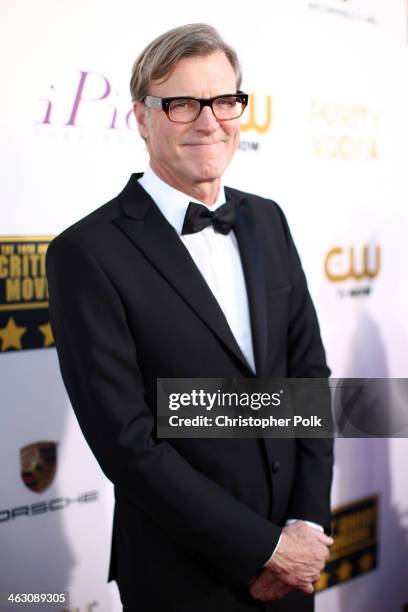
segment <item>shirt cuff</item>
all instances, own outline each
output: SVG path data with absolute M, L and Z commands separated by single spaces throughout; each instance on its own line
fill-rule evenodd
M 318 530 L 322 532 L 324 532 L 324 527 L 319 524 L 312 522 L 313 521 L 304 520 L 303 522 L 307 524 L 309 526 Z M 300 519 L 289 519 L 285 522 L 285 526 L 287 526 L 296 522 Z M 274 552 L 275 552 L 277 547 L 276 547 Z

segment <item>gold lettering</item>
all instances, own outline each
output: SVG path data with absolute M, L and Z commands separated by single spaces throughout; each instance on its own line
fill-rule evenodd
M 351 514 L 341 517 L 337 522 L 337 526 L 336 531 L 340 534 L 351 530 L 357 526 L 363 526 L 375 524 L 377 516 L 376 509 L 372 507 L 370 507 L 363 510 L 356 511 Z
M 360 280 L 364 278 L 375 278 L 378 274 L 380 270 L 381 260 L 381 253 L 379 245 L 375 249 L 375 263 L 373 269 L 370 269 L 369 260 L 369 247 L 364 245 L 363 252 L 363 263 L 361 271 L 357 272 L 355 268 L 354 249 L 353 247 L 350 247 L 350 276 L 357 280 Z
M 6 256 L 2 255 L 0 257 L 0 278 L 7 278 L 8 274 L 8 259 Z
M 375 278 L 379 274 L 381 266 L 381 249 L 379 246 L 375 247 L 375 268 L 370 271 L 369 261 L 368 245 L 364 249 L 364 268 L 366 275 L 370 278 Z
M 323 154 L 323 148 L 322 137 L 316 134 L 313 138 L 313 143 L 316 156 L 321 157 Z
M 27 243 L 29 244 L 18 244 L 17 247 L 17 252 L 21 255 L 27 254 L 31 254 L 35 253 L 35 251 L 36 245 L 32 243 Z
M 44 277 L 34 278 L 34 287 L 35 299 L 40 300 L 47 298 L 48 298 L 48 288 L 46 279 Z
M 349 273 L 347 272 L 335 272 L 331 266 L 331 260 L 343 254 L 343 249 L 340 247 L 335 247 L 330 249 L 326 256 L 324 264 L 324 268 L 325 272 L 327 278 L 333 282 L 341 282 L 347 280 Z M 337 267 L 335 261 L 334 266 Z
M 331 548 L 331 555 L 342 553 L 343 554 L 349 548 L 357 543 L 361 543 L 362 545 L 371 539 L 373 535 L 369 526 L 365 527 L 362 527 L 343 534 L 335 533 L 335 542 Z
M 22 293 L 23 299 L 27 301 L 31 301 L 33 297 L 34 291 L 33 284 L 33 280 L 30 278 L 24 278 L 21 284 L 22 286 Z
M 320 122 L 329 128 L 349 128 L 355 130 L 362 130 L 369 127 L 369 124 L 378 125 L 379 120 L 378 116 L 372 116 L 367 108 L 363 106 L 354 106 L 343 104 L 339 104 L 321 103 L 314 99 L 310 100 L 310 114 L 312 122 Z
M 356 141 L 348 136 L 343 136 L 338 139 L 336 150 L 335 157 L 339 157 L 343 158 L 348 159 L 355 157 L 356 145 Z
M 244 132 L 248 131 L 252 129 L 259 133 L 264 133 L 270 128 L 272 116 L 271 100 L 271 96 L 266 96 L 266 116 L 265 120 L 263 124 L 258 123 L 256 119 L 255 99 L 255 95 L 250 94 L 249 98 L 248 109 L 248 121 L 240 124 L 240 131 Z
M 20 283 L 19 279 L 12 279 L 8 278 L 6 281 L 6 302 L 20 301 L 21 297 L 21 292 Z
M 46 276 L 46 253 L 44 252 L 39 255 L 39 263 L 40 267 L 39 274 L 41 276 Z
M 325 157 L 345 159 L 376 159 L 378 156 L 376 139 L 360 139 L 354 138 L 348 135 L 322 134 L 313 134 L 312 139 L 315 155 L 319 157 Z
M 21 275 L 21 262 L 20 257 L 16 255 L 12 255 L 10 258 L 10 272 L 9 274 L 11 278 L 19 278 Z
M 375 260 L 371 262 L 372 266 L 370 268 L 370 250 L 369 246 L 364 246 L 362 253 L 362 262 L 359 269 L 357 269 L 356 262 L 355 248 L 352 245 L 349 249 L 349 266 L 347 271 L 345 271 L 344 258 L 342 258 L 343 264 L 342 266 L 343 270 L 339 272 L 335 271 L 338 267 L 338 257 L 343 255 L 343 249 L 340 247 L 335 247 L 330 250 L 325 257 L 324 266 L 326 277 L 333 282 L 343 282 L 350 278 L 353 278 L 358 281 L 364 278 L 374 278 L 379 274 L 381 265 L 381 248 L 377 245 L 374 250 L 375 256 Z M 337 264 L 333 259 L 337 257 Z
M 31 276 L 35 277 L 39 275 L 38 268 L 39 259 L 39 255 L 35 254 L 34 254 L 30 256 L 31 270 Z
M 22 255 L 21 259 L 22 265 L 22 272 L 21 276 L 26 277 L 30 276 L 29 262 L 30 262 L 29 256 L 25 255 Z
M 349 276 L 352 277 L 356 280 L 361 280 L 365 276 L 364 272 L 364 268 L 361 272 L 356 272 L 355 261 L 355 254 L 354 247 L 350 247 L 349 251 L 350 255 L 350 271 Z
M 374 159 L 378 158 L 377 145 L 375 139 L 371 139 L 369 143 L 369 146 L 368 157 Z

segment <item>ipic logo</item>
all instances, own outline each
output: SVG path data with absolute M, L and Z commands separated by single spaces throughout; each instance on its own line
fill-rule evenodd
M 50 92 L 46 98 L 41 99 L 41 113 L 38 123 L 42 125 L 64 127 L 84 127 L 89 125 L 101 129 L 115 130 L 121 128 L 136 130 L 135 123 L 132 119 L 134 113 L 127 103 L 126 109 L 120 102 L 119 92 L 113 92 L 109 79 L 104 74 L 88 71 L 80 71 L 72 86 L 62 82 L 58 87 L 51 83 Z
M 115 92 L 108 77 L 101 73 L 84 70 L 80 70 L 77 77 L 73 82 L 70 96 L 66 84 L 58 86 L 50 84 L 48 95 L 40 100 L 41 108 L 38 123 L 44 125 L 63 127 L 84 127 L 90 125 L 101 129 L 114 130 L 123 128 L 135 130 L 136 128 L 133 118 L 133 112 L 128 103 L 122 104 L 120 99 L 126 97 Z M 260 134 L 267 132 L 270 127 L 272 119 L 272 105 L 271 96 L 266 96 L 262 102 L 256 94 L 250 94 L 248 105 L 241 127 L 242 132 L 254 131 Z
M 68 77 L 58 85 L 50 84 L 48 95 L 40 100 L 40 111 L 37 123 L 45 126 L 77 128 L 82 127 L 91 127 L 103 130 L 127 130 L 136 131 L 136 125 L 133 115 L 133 109 L 129 108 L 128 95 L 124 95 L 114 90 L 108 77 L 101 73 L 79 70 L 71 84 Z M 250 93 L 248 106 L 242 120 L 240 128 L 242 133 L 253 132 L 260 134 L 264 134 L 270 129 L 272 120 L 272 100 L 270 95 L 262 96 Z
M 339 289 L 339 295 L 343 296 L 349 295 L 353 297 L 370 294 L 372 281 L 379 275 L 381 268 L 381 247 L 378 245 L 363 245 L 360 247 L 351 246 L 347 247 L 337 246 L 330 249 L 327 253 L 324 260 L 324 272 L 326 277 L 330 282 L 338 285 Z

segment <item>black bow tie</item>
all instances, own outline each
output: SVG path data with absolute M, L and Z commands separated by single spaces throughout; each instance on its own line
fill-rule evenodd
M 234 205 L 230 202 L 222 205 L 213 212 L 205 206 L 197 203 L 190 202 L 187 209 L 182 230 L 182 235 L 191 234 L 201 231 L 212 224 L 215 231 L 227 235 L 235 223 L 236 213 Z

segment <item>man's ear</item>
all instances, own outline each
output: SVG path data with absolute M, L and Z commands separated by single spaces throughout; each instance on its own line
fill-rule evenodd
M 133 112 L 135 117 L 139 132 L 140 136 L 145 140 L 146 140 L 148 136 L 147 116 L 147 111 L 146 107 L 143 103 L 139 101 L 135 101 L 133 104 Z

